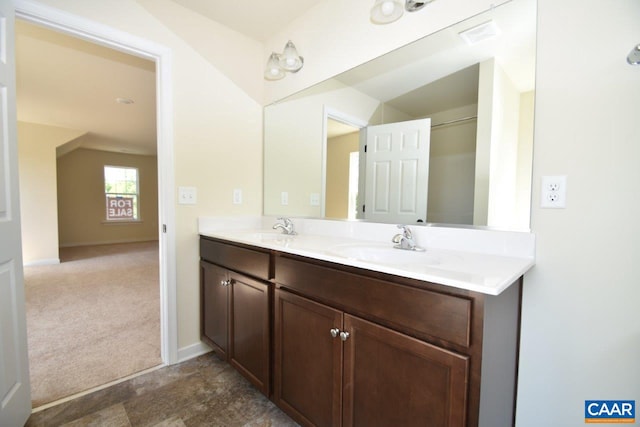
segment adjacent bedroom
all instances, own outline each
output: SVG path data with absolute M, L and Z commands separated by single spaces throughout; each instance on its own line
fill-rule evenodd
M 18 20 L 16 24 L 17 104 L 21 215 L 32 405 L 37 410 L 161 365 L 158 198 L 158 182 L 156 120 L 156 74 L 154 62 Z

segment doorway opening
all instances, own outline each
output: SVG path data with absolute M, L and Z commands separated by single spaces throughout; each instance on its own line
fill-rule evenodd
M 362 164 L 365 155 L 362 140 L 361 130 L 367 126 L 366 122 L 335 110 L 325 108 L 324 145 L 323 143 L 322 212 L 323 217 L 338 219 L 354 219 L 359 218 L 359 208 L 361 195 L 359 185 Z
M 175 289 L 175 249 L 173 193 L 173 169 L 169 165 L 173 164 L 171 128 L 170 66 L 168 59 L 170 52 L 165 48 L 143 40 L 131 40 L 128 35 L 119 32 L 76 17 L 58 15 L 55 10 L 25 3 L 16 5 L 17 17 L 26 22 L 38 25 L 46 29 L 51 29 L 114 49 L 116 55 L 124 53 L 131 54 L 151 61 L 156 70 L 157 76 L 154 80 L 153 90 L 156 96 L 157 107 L 157 140 L 156 181 L 155 188 L 145 190 L 155 194 L 157 199 L 155 211 L 155 252 L 151 251 L 151 258 L 155 257 L 157 278 L 155 287 L 157 299 L 156 310 L 160 325 L 158 333 L 160 337 L 160 363 L 169 364 L 177 362 L 177 337 Z M 73 151 L 102 151 L 94 147 L 77 147 Z M 127 244 L 114 241 L 99 240 L 92 243 L 110 243 Z M 127 227 L 123 224 L 109 224 L 113 229 Z M 87 142 L 80 136 L 74 139 L 75 143 Z M 64 194 L 73 193 L 73 188 L 64 188 Z M 102 209 L 106 209 L 104 194 L 102 194 Z M 110 271 L 114 277 L 124 273 L 117 271 Z M 145 204 L 145 198 L 150 196 L 141 195 L 141 205 Z M 52 259 L 46 257 L 44 264 L 51 264 Z M 120 149 L 120 154 L 138 155 L 138 153 L 124 153 Z M 123 324 L 122 329 L 136 329 Z M 111 357 L 108 352 L 104 357 Z M 90 251 L 84 251 L 85 255 Z

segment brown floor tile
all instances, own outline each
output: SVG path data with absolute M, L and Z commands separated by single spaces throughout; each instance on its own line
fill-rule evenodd
M 108 408 L 92 413 L 72 422 L 64 424 L 62 427 L 131 427 L 130 423 L 125 410 L 122 404 L 118 404 Z
M 70 426 L 157 427 L 199 427 L 204 426 L 227 427 L 285 427 L 297 425 L 254 387 L 233 368 L 210 353 L 177 365 L 165 367 L 114 386 L 48 409 L 31 416 L 26 426 L 31 427 Z

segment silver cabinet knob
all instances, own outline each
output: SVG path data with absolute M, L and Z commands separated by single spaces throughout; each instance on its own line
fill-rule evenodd
M 351 335 L 347 332 L 340 332 L 340 338 L 342 341 L 346 341 L 349 337 Z
M 225 287 L 230 285 L 231 284 L 231 280 L 222 280 L 220 284 Z
M 336 328 L 332 328 L 330 331 L 331 336 L 334 338 L 335 338 L 340 334 L 340 330 Z

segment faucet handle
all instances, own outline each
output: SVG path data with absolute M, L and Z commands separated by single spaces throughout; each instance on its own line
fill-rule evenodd
M 406 225 L 402 224 L 398 224 L 397 227 L 397 228 L 402 229 L 404 237 L 411 239 L 412 237 L 412 233 L 410 228 Z

